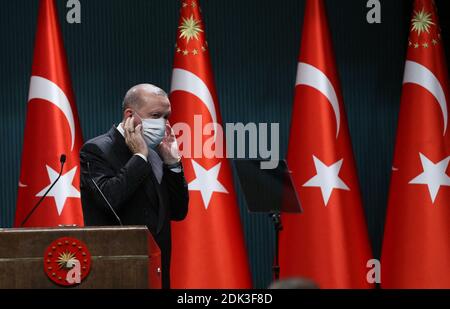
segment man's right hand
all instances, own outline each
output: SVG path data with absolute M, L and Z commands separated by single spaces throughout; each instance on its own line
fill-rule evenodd
M 126 144 L 132 153 L 135 154 L 139 153 L 147 157 L 148 155 L 148 149 L 142 134 L 142 123 L 134 127 L 134 117 L 128 117 L 123 125 L 124 129 L 125 140 Z

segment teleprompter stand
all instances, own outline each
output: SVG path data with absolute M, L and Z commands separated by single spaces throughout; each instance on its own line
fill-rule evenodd
M 285 160 L 278 161 L 275 168 L 271 169 L 261 169 L 261 164 L 262 160 L 251 160 L 244 159 L 240 160 L 234 160 L 234 163 L 240 183 L 247 205 L 248 211 L 256 213 L 269 213 L 275 228 L 275 255 L 273 267 L 273 275 L 275 280 L 279 279 L 280 270 L 279 259 L 279 236 L 280 232 L 283 228 L 281 218 L 281 213 L 301 213 L 302 211 L 298 196 L 293 185 L 291 174 Z

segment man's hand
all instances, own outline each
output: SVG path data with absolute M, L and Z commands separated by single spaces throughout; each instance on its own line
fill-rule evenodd
M 148 149 L 143 137 L 142 130 L 142 123 L 134 127 L 134 116 L 126 119 L 125 123 L 123 125 L 124 128 L 125 142 L 128 147 L 133 154 L 139 153 L 147 157 L 148 155 Z
M 177 141 L 175 135 L 168 121 L 167 121 L 166 125 L 166 129 L 165 136 L 161 143 L 158 147 L 158 151 L 163 160 L 165 164 L 169 165 L 173 165 L 181 160 L 181 155 L 180 157 Z

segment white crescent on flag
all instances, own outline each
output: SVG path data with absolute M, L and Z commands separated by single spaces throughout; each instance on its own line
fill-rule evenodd
M 198 76 L 191 72 L 186 70 L 182 69 L 175 68 L 173 71 L 171 87 L 171 93 L 178 91 L 185 91 L 190 93 L 194 95 L 199 98 L 208 110 L 211 116 L 213 122 L 214 130 L 214 141 L 216 140 L 217 130 L 217 118 L 215 106 L 212 94 L 206 84 Z
M 28 102 L 34 99 L 42 99 L 50 102 L 60 109 L 66 118 L 71 132 L 71 150 L 73 150 L 75 139 L 75 125 L 74 118 L 70 103 L 67 97 L 60 87 L 51 81 L 42 77 L 36 76 L 31 77 L 30 85 Z
M 322 71 L 311 65 L 306 63 L 300 62 L 298 65 L 296 82 L 296 86 L 299 85 L 306 85 L 316 89 L 320 92 L 327 98 L 333 109 L 336 119 L 337 128 L 336 131 L 336 138 L 338 137 L 340 128 L 340 115 L 339 102 L 334 87 L 329 79 Z
M 442 112 L 444 124 L 444 130 L 443 134 L 444 136 L 447 128 L 448 118 L 447 104 L 445 94 L 440 82 L 434 74 L 426 67 L 419 63 L 413 61 L 407 60 L 405 66 L 405 68 L 403 84 L 412 83 L 421 86 L 430 92 L 435 98 L 440 106 Z

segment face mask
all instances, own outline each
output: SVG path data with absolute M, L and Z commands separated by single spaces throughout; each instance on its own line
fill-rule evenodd
M 148 147 L 155 149 L 160 144 L 163 139 L 165 135 L 166 127 L 166 119 L 163 118 L 155 119 L 150 118 L 146 119 L 141 118 L 135 111 L 135 113 L 141 120 L 144 139 Z

